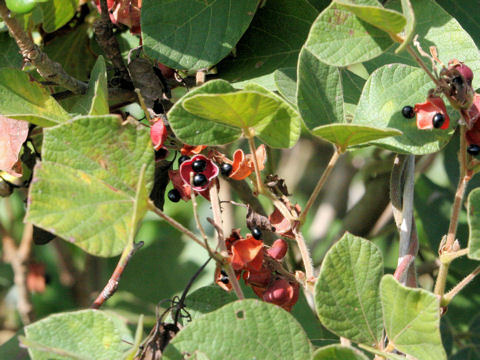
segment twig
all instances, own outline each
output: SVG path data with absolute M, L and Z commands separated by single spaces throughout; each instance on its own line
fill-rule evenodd
M 218 189 L 216 184 L 212 184 L 209 191 L 214 221 L 217 226 L 215 227 L 222 229 L 222 219 L 220 206 L 220 202 L 218 194 Z M 232 287 L 236 294 L 239 299 L 244 299 L 245 297 L 236 277 L 235 273 L 229 261 L 224 264 L 225 270 L 231 283 Z M 218 246 L 221 250 L 224 257 L 227 253 L 227 249 L 224 236 L 223 235 L 223 231 L 217 231 L 218 241 Z
M 27 275 L 28 269 L 27 265 L 30 258 L 32 243 L 33 245 L 33 225 L 30 223 L 26 223 L 24 229 L 24 231 L 20 245 L 17 248 L 15 241 L 0 223 L 0 234 L 2 238 L 3 253 L 5 262 L 10 263 L 14 273 L 14 281 L 18 294 L 17 308 L 24 325 L 28 325 L 34 318 L 33 304 L 32 306 L 29 292 L 27 288 Z
M 478 266 L 473 272 L 468 275 L 453 288 L 446 294 L 444 296 L 442 300 L 442 306 L 445 306 L 449 304 L 453 298 L 455 296 L 466 286 L 480 273 L 480 266 Z
M 107 300 L 117 291 L 119 282 L 122 275 L 131 258 L 135 253 L 138 249 L 142 247 L 144 243 L 142 241 L 138 243 L 130 243 L 125 248 L 114 271 L 105 287 L 97 297 L 91 306 L 91 308 L 95 309 L 99 309 L 103 304 Z
M 261 177 L 258 159 L 256 155 L 256 151 L 255 147 L 254 138 L 249 129 L 246 131 L 244 131 L 245 135 L 247 138 L 249 145 L 251 154 L 253 158 L 255 172 L 257 193 L 261 193 L 260 194 L 264 193 L 264 186 Z
M 5 4 L 5 0 L 0 0 L 0 16 L 9 30 L 11 35 L 15 40 L 19 48 L 24 59 L 30 62 L 36 67 L 38 72 L 45 80 L 53 82 L 77 94 L 85 93 L 87 89 L 87 84 L 69 75 L 60 64 L 51 60 L 30 38 L 25 32 L 16 19 L 9 16 L 9 11 Z
M 313 297 L 314 291 L 314 284 L 315 280 L 313 262 L 308 248 L 300 230 L 295 229 L 293 230 L 295 237 L 295 239 L 299 248 L 301 254 L 303 265 L 304 263 L 306 281 L 305 285 L 305 289 L 310 292 Z
M 110 19 L 107 0 L 100 0 L 101 12 L 101 17 L 94 22 L 94 30 L 98 43 L 104 52 L 107 58 L 111 61 L 119 76 L 124 80 L 131 83 L 131 80 L 127 69 L 123 60 L 118 42 L 113 32 L 113 26 Z
M 334 167 L 340 155 L 340 151 L 339 147 L 335 146 L 334 152 L 327 166 L 319 180 L 310 197 L 305 207 L 300 216 L 300 223 L 303 224 L 309 211 L 316 199 L 324 185 L 327 179 Z
M 149 200 L 148 204 L 148 208 L 156 214 L 162 218 L 173 227 L 182 233 L 188 236 L 189 237 L 202 247 L 206 249 L 205 244 L 199 239 L 189 230 L 172 218 L 167 215 L 162 211 L 155 206 L 151 200 Z
M 208 242 L 208 238 L 200 221 L 198 213 L 198 205 L 196 201 L 196 197 L 195 192 L 192 188 L 190 195 L 191 195 L 192 206 L 194 217 L 196 224 L 197 228 L 200 232 L 203 238 L 205 245 L 205 246 L 209 253 L 211 253 Z M 193 171 L 190 175 L 190 183 L 192 187 L 193 185 Z

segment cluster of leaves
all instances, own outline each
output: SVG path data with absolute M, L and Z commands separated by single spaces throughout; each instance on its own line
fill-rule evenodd
M 184 144 L 216 147 L 247 138 L 265 144 L 269 149 L 292 148 L 302 135 L 330 142 L 340 154 L 371 145 L 401 154 L 418 155 L 437 153 L 445 147 L 445 166 L 453 184 L 456 176 L 452 160 L 458 148 L 458 138 L 451 142 L 460 115 L 448 106 L 449 128 L 424 130 L 402 115 L 403 106 L 423 103 L 434 84 L 426 72 L 405 52 L 416 34 L 421 44 L 435 45 L 444 64 L 455 58 L 469 65 L 474 74 L 480 74 L 479 39 L 471 37 L 458 22 L 433 0 L 391 1 L 384 7 L 375 0 L 337 1 L 276 0 L 260 4 L 257 0 L 190 1 L 135 1 L 135 11 L 141 6 L 140 31 L 144 56 L 184 75 L 215 68 L 216 78 L 179 96 L 167 114 L 170 136 Z M 25 220 L 72 244 L 72 254 L 78 249 L 98 257 L 113 257 L 132 249 L 138 229 L 152 205 L 148 198 L 157 181 L 157 166 L 148 126 L 135 120 L 122 121 L 110 111 L 118 105 L 111 98 L 112 75 L 98 45 L 91 46 L 100 56 L 94 56 L 87 45 L 91 43 L 88 17 L 98 13 L 92 4 L 82 4 L 82 11 L 77 12 L 78 1 L 49 0 L 35 5 L 30 13 L 15 16 L 26 31 L 42 29 L 45 52 L 80 80 L 89 80 L 86 93 L 59 100 L 57 87 L 42 85 L 37 74 L 27 66 L 20 70 L 22 60 L 7 31 L 0 33 L 0 44 L 4 57 L 0 59 L 0 141 L 13 143 L 8 154 L 0 154 L 0 168 L 29 182 Z M 406 355 L 421 359 L 446 359 L 451 351 L 446 330 L 440 333 L 442 301 L 430 291 L 405 286 L 386 273 L 381 251 L 374 243 L 347 233 L 326 253 L 314 286 L 314 306 L 324 330 L 311 312 L 300 325 L 301 316 L 257 300 L 234 301 L 235 297 L 216 287 L 201 288 L 185 299 L 193 321 L 175 336 L 162 355 L 174 359 L 189 355 L 207 358 L 366 359 L 368 355 L 356 348 L 336 343 L 314 349 L 311 338 L 338 336 L 350 340 L 369 353 L 391 359 L 403 359 Z M 143 323 L 140 319 L 135 336 L 117 315 L 95 309 L 54 314 L 25 327 L 22 341 L 32 359 L 135 359 L 143 338 Z M 417 182 L 415 203 L 419 216 L 420 245 L 435 250 L 446 230 L 436 225 L 438 221 L 448 222 L 453 191 L 422 176 Z M 474 189 L 468 197 L 469 234 L 461 220 L 457 238 L 468 243 L 468 259 L 480 260 L 479 189 Z M 153 262 L 126 269 L 125 278 L 131 274 L 132 293 L 141 293 L 137 272 L 157 272 Z M 130 1 L 116 3 L 115 22 L 129 26 L 135 34 L 140 29 L 124 10 Z M 116 34 L 126 56 L 140 38 L 120 29 Z M 42 155 L 34 167 L 17 159 L 26 137 L 23 154 L 31 148 Z M 452 277 L 464 276 L 473 264 L 464 259 Z M 15 353 L 16 339 L 0 348 L 6 356 Z M 459 350 L 452 358 L 461 358 L 478 350 L 475 346 Z M 145 297 L 152 302 L 161 300 L 154 291 Z M 480 84 L 479 75 L 472 80 L 474 89 Z M 166 235 L 177 239 L 179 235 L 166 230 Z M 453 13 L 456 6 L 442 2 Z M 73 43 L 72 56 L 64 57 Z M 469 330 L 476 332 L 476 321 Z M 431 249 L 424 252 L 433 259 Z M 169 251 L 163 243 L 160 251 Z

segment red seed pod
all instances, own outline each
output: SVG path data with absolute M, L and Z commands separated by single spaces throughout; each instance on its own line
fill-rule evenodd
M 463 63 L 459 63 L 459 64 L 455 66 L 455 68 L 463 77 L 469 86 L 473 85 L 472 84 L 473 76 L 474 76 L 472 71 L 468 66 Z
M 270 282 L 272 275 L 271 270 L 268 269 L 264 267 L 262 267 L 260 271 L 256 272 L 257 271 L 245 271 L 243 274 L 243 278 L 246 284 L 250 286 L 262 287 L 265 288 Z
M 150 130 L 150 134 L 153 145 L 155 150 L 159 150 L 163 145 L 167 137 L 167 130 L 162 120 L 161 119 L 157 119 L 157 121 L 151 126 Z
M 271 248 L 267 250 L 267 254 L 273 258 L 277 260 L 281 260 L 285 255 L 288 249 L 288 243 L 283 239 L 277 239 L 273 244 Z
M 414 108 L 414 112 L 418 115 L 416 121 L 418 129 L 434 129 L 432 128 L 448 129 L 450 121 L 449 117 L 446 110 L 446 107 L 442 98 L 434 95 L 430 95 L 424 103 L 416 104 Z M 442 122 L 438 123 L 433 120 L 439 117 L 443 117 Z

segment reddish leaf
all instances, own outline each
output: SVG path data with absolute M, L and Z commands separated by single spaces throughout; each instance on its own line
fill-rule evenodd
M 19 153 L 22 145 L 25 141 L 28 135 L 28 122 L 19 120 L 10 119 L 0 115 L 0 169 L 14 176 L 18 177 L 22 175 L 21 166 L 20 162 L 18 160 Z

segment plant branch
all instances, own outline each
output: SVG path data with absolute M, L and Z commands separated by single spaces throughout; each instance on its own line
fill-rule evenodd
M 306 281 L 305 285 L 305 289 L 310 292 L 313 297 L 314 291 L 314 286 L 315 280 L 313 262 L 311 258 L 310 253 L 303 236 L 300 230 L 294 229 L 293 232 L 295 236 L 295 239 L 299 248 L 303 264 L 304 264 Z
M 30 223 L 25 224 L 24 231 L 20 245 L 17 247 L 15 241 L 0 223 L 0 234 L 2 238 L 2 245 L 4 261 L 11 264 L 14 275 L 14 283 L 17 289 L 18 296 L 17 307 L 19 314 L 24 325 L 28 325 L 34 318 L 33 306 L 31 302 L 30 295 L 27 286 L 28 261 L 30 260 L 31 250 L 33 242 L 33 225 Z
M 195 192 L 192 188 L 190 195 L 191 195 L 192 206 L 194 217 L 196 224 L 197 228 L 202 236 L 205 246 L 209 253 L 211 253 L 208 242 L 208 238 L 200 221 L 200 219 L 198 213 L 198 205 L 196 201 L 196 197 Z M 190 183 L 192 187 L 193 185 L 193 171 L 190 175 Z
M 199 239 L 189 230 L 172 218 L 167 215 L 161 210 L 156 207 L 150 199 L 148 203 L 148 208 L 156 214 L 162 218 L 173 227 L 182 233 L 189 237 L 202 247 L 206 249 L 205 244 Z
M 442 300 L 442 306 L 444 306 L 448 305 L 455 296 L 474 279 L 480 272 L 480 266 L 478 266 L 473 272 L 468 275 L 453 288 L 446 294 L 445 295 Z
M 99 309 L 104 303 L 107 300 L 117 291 L 119 282 L 122 275 L 131 258 L 135 253 L 138 249 L 142 247 L 144 243 L 142 242 L 136 243 L 130 242 L 124 249 L 117 265 L 108 282 L 104 288 L 94 301 L 90 308 L 95 309 Z
M 300 223 L 303 224 L 310 209 L 314 203 L 325 183 L 333 169 L 336 163 L 340 156 L 340 151 L 339 147 L 335 146 L 334 152 L 327 166 L 319 180 L 310 197 L 305 207 L 300 216 Z
M 406 48 L 407 51 L 427 74 L 432 80 L 436 85 L 440 87 L 440 84 L 438 80 L 432 73 L 425 64 L 422 59 L 418 56 L 414 50 L 411 45 L 407 45 Z
M 36 67 L 38 72 L 45 80 L 53 82 L 77 94 L 85 93 L 87 89 L 87 84 L 69 75 L 60 64 L 51 60 L 30 38 L 17 21 L 16 19 L 9 16 L 9 11 L 5 4 L 5 0 L 0 0 L 0 15 L 16 42 L 24 59 L 30 62 Z

